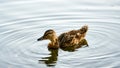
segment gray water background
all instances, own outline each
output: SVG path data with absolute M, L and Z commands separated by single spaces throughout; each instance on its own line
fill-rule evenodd
M 57 68 L 120 68 L 120 16 L 120 0 L 0 0 L 0 68 L 50 68 L 48 67 Z M 90 47 L 80 48 L 73 52 L 64 51 L 60 49 L 58 51 L 58 56 L 55 57 L 58 59 L 53 62 L 55 63 L 49 63 L 52 65 L 50 66 L 44 61 L 47 60 L 51 57 L 51 52 L 47 49 L 47 45 L 49 42 L 49 40 L 43 41 L 40 42 L 36 41 L 40 36 L 42 36 L 45 31 L 49 29 L 53 29 L 56 31 L 57 35 L 59 35 L 64 32 L 75 29 L 77 29 L 86 24 L 89 26 L 89 29 L 86 36 L 86 39 Z M 44 60 L 42 61 L 38 61 L 41 60 Z

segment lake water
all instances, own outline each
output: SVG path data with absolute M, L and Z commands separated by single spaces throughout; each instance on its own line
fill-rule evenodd
M 119 68 L 120 66 L 120 13 L 120 0 L 1 0 L 0 3 L 0 56 L 0 68 Z M 62 50 L 63 49 L 55 50 L 48 50 L 47 46 L 50 40 L 40 41 L 38 43 L 37 39 L 41 36 L 42 36 L 45 31 L 49 29 L 53 29 L 56 31 L 57 35 L 59 35 L 64 32 L 75 29 L 77 29 L 86 24 L 89 26 L 89 29 L 86 36 L 86 39 L 89 45 L 89 47 L 85 47 L 76 49 L 76 50 L 71 52 Z

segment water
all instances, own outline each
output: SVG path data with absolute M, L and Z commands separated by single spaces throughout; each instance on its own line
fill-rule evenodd
M 25 0 L 27 1 L 21 0 L 1 0 L 0 3 L 0 56 L 0 68 L 47 68 L 51 67 L 58 68 L 102 68 L 100 67 L 109 68 L 119 68 L 120 66 L 120 44 L 119 46 L 120 37 L 119 32 L 120 34 L 120 0 L 78 0 L 57 0 L 59 1 L 51 0 L 46 0 L 42 1 L 38 0 Z M 89 47 L 79 48 L 72 52 L 61 50 L 63 49 L 55 50 L 48 50 L 47 48 L 48 40 L 40 42 L 36 41 L 39 37 L 43 35 L 44 32 L 49 29 L 53 29 L 57 32 L 57 36 L 64 32 L 74 29 L 79 29 L 82 25 L 86 24 L 90 27 L 86 36 L 86 39 L 89 45 Z

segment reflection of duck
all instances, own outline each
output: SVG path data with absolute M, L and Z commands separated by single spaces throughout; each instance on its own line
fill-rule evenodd
M 55 64 L 57 60 L 58 53 L 58 49 L 49 49 L 50 53 L 51 52 L 49 57 L 45 57 L 41 59 L 43 60 L 39 60 L 39 64 L 41 62 L 43 62 L 48 66 L 55 66 Z
M 38 41 L 41 40 L 49 39 L 51 41 L 48 46 L 48 48 L 59 48 L 59 46 L 63 48 L 65 47 L 69 47 L 79 45 L 81 45 L 81 40 L 83 40 L 85 36 L 88 29 L 88 27 L 89 26 L 85 25 L 80 29 L 76 30 L 72 30 L 68 32 L 64 33 L 62 33 L 58 38 L 55 31 L 51 29 L 46 31 L 43 36 L 38 39 Z

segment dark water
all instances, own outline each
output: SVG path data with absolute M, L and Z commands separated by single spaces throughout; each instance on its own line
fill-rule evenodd
M 1 0 L 0 3 L 0 56 L 0 68 L 47 68 L 51 67 L 58 68 L 119 68 L 120 66 L 120 35 L 119 36 L 120 30 L 120 0 L 89 0 L 57 0 L 59 1 L 51 0 L 46 0 L 42 1 L 38 0 L 7 0 Z M 86 24 L 90 27 L 86 36 L 86 39 L 89 45 L 89 47 L 79 48 L 72 52 L 61 50 L 62 49 L 56 50 L 50 50 L 47 48 L 48 40 L 40 42 L 36 41 L 39 37 L 43 35 L 44 31 L 48 30 L 49 29 L 53 29 L 57 32 L 57 36 L 64 32 L 74 29 L 78 29 L 85 24 Z

